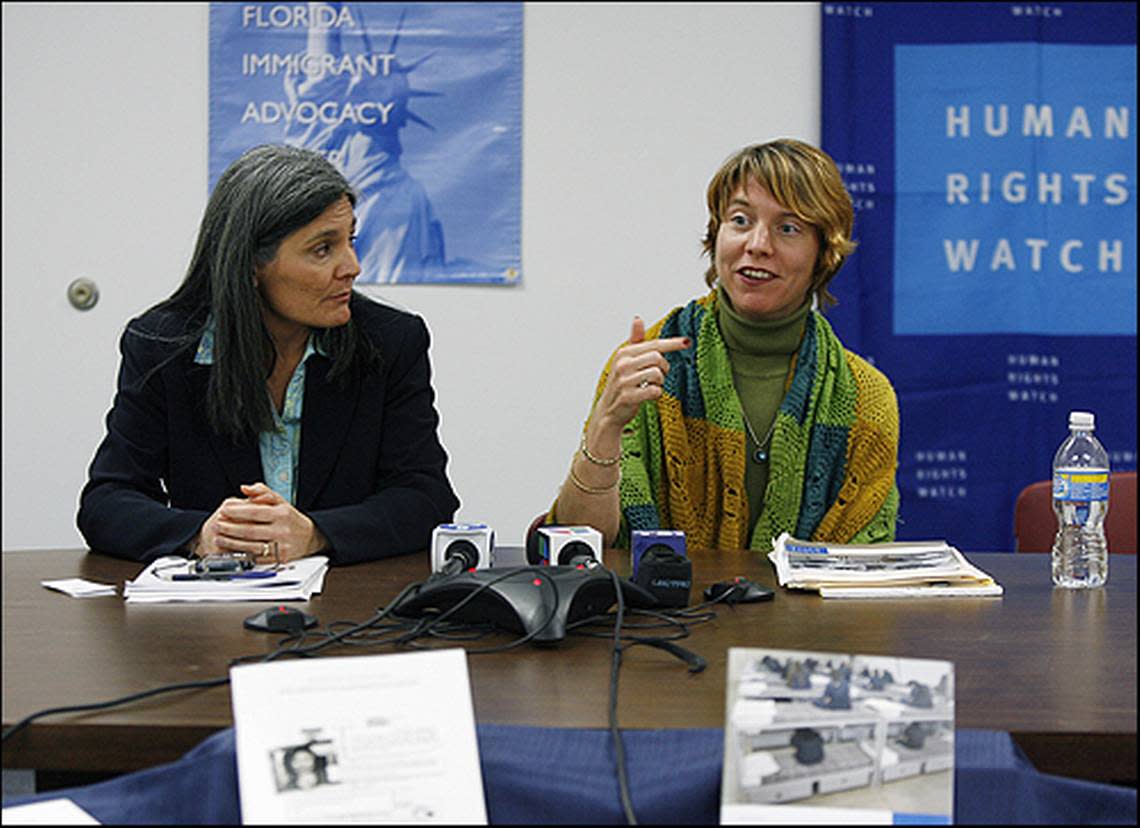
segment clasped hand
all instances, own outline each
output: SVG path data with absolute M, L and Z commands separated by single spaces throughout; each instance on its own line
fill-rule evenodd
M 231 497 L 224 500 L 202 526 L 194 552 L 199 556 L 222 552 L 243 552 L 253 554 L 257 563 L 285 562 L 309 556 L 321 550 L 325 544 L 324 538 L 311 519 L 297 509 L 283 497 L 262 482 L 240 487 L 244 497 Z

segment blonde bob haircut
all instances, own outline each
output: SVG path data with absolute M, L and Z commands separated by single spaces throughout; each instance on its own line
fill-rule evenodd
M 716 280 L 715 255 L 716 239 L 730 200 L 740 187 L 753 179 L 770 192 L 776 201 L 815 229 L 819 240 L 819 251 L 812 276 L 811 291 L 816 294 L 821 310 L 838 302 L 826 288 L 857 244 L 851 239 L 854 217 L 853 205 L 834 161 L 824 152 L 806 143 L 791 138 L 782 138 L 765 143 L 748 146 L 728 158 L 710 181 L 707 192 L 708 221 L 706 233 L 702 241 L 704 253 L 709 256 L 710 265 L 705 274 L 706 285 L 712 287 Z

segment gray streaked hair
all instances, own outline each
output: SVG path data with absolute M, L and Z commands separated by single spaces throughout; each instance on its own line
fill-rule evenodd
M 263 145 L 247 150 L 221 174 L 207 204 L 187 274 L 175 293 L 155 307 L 181 310 L 187 313 L 187 344 L 196 343 L 205 329 L 207 318 L 212 315 L 215 327 L 214 362 L 208 385 L 206 410 L 213 429 L 236 440 L 273 428 L 274 420 L 265 386 L 276 359 L 275 347 L 261 315 L 261 299 L 254 283 L 255 268 L 272 262 L 283 239 L 320 216 L 331 204 L 346 196 L 354 207 L 358 196 L 341 173 L 319 153 L 286 145 Z M 380 354 L 351 320 L 346 325 L 315 332 L 334 364 L 328 378 L 344 380 L 351 370 L 373 364 Z

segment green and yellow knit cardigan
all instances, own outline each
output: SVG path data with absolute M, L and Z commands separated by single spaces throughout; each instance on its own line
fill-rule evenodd
M 787 393 L 779 408 L 771 440 L 770 471 L 762 510 L 749 540 L 748 496 L 744 489 L 746 440 L 740 402 L 734 387 L 728 353 L 716 321 L 716 290 L 676 309 L 646 331 L 646 339 L 689 336 L 693 347 L 665 355 L 670 365 L 660 400 L 643 404 L 623 434 L 620 493 L 622 526 L 617 545 L 627 547 L 630 530 L 664 528 L 684 530 L 689 547 L 771 549 L 772 540 L 785 530 L 797 538 L 834 542 L 869 543 L 893 540 L 899 500 L 895 483 L 899 430 L 896 393 L 884 375 L 858 356 L 845 350 L 826 320 L 814 311 L 807 316 L 803 340 L 794 358 Z M 604 389 L 613 360 L 611 355 L 596 386 L 595 403 Z

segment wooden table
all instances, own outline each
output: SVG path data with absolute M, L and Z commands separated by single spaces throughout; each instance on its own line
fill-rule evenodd
M 696 626 L 683 644 L 709 660 L 705 672 L 690 675 L 682 662 L 658 650 L 637 646 L 626 653 L 620 678 L 619 723 L 622 728 L 724 727 L 726 648 L 740 646 L 941 659 L 955 662 L 957 727 L 1010 731 L 1042 772 L 1136 784 L 1136 562 L 1133 556 L 1113 556 L 1106 589 L 1081 592 L 1052 589 L 1047 554 L 970 554 L 969 558 L 1006 587 L 1002 598 L 825 601 L 814 594 L 779 590 L 774 602 L 719 609 L 716 621 Z M 40 580 L 75 577 L 119 584 L 140 572 L 140 565 L 73 550 L 41 550 L 3 554 L 3 727 L 45 708 L 108 700 L 167 684 L 225 676 L 230 658 L 269 651 L 276 637 L 243 629 L 242 620 L 265 604 L 127 605 L 120 596 L 77 600 L 41 587 Z M 232 725 L 228 686 L 163 695 L 104 712 L 49 716 L 12 737 L 3 747 L 3 767 L 58 771 L 130 771 L 174 760 L 215 731 Z M 557 727 L 606 728 L 610 664 L 610 641 L 573 636 L 551 647 L 524 646 L 506 653 L 471 655 L 469 663 L 475 712 L 478 722 Z M 301 606 L 324 622 L 365 620 L 409 583 L 428 575 L 427 556 L 413 556 L 330 570 L 323 593 Z M 749 552 L 694 551 L 694 598 L 706 584 L 740 574 L 774 586 L 771 564 Z M 624 575 L 630 570 L 624 555 L 608 550 L 606 563 Z M 471 649 L 510 639 L 504 636 L 466 644 Z M 339 648 L 332 655 L 393 651 Z

